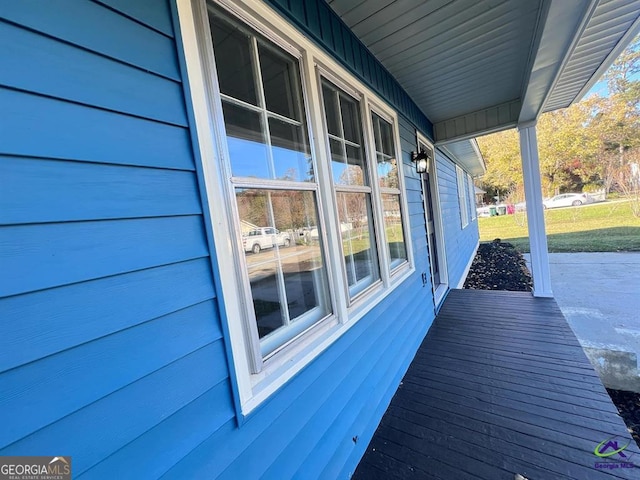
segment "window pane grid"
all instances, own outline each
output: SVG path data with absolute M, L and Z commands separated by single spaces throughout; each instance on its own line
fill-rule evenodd
M 341 137 L 336 135 L 328 134 L 329 138 L 340 142 L 346 145 L 352 146 L 358 148 L 362 147 L 361 146 L 361 145 L 354 142 L 352 142 Z
M 351 297 L 355 296 L 378 279 L 378 270 L 374 247 L 375 238 L 372 231 L 373 221 L 371 207 L 371 195 L 367 193 L 338 192 L 337 196 L 342 244 L 347 280 Z
M 458 195 L 458 200 L 460 212 L 461 223 L 461 227 L 464 228 L 468 225 L 469 222 L 467 208 L 468 210 L 467 200 L 468 190 L 465 184 L 465 178 L 464 171 L 460 167 L 456 165 L 456 175 Z
M 472 176 L 469 174 L 467 174 L 468 185 L 469 189 L 468 193 L 469 195 L 469 205 L 471 217 L 472 220 L 475 220 L 477 216 L 476 209 L 475 191 L 475 187 Z
M 392 133 L 392 125 L 373 112 L 371 116 L 374 133 L 374 141 L 376 153 L 378 179 L 378 183 L 381 188 L 399 188 L 398 168 L 394 153 L 394 149 Z
M 394 154 L 394 148 L 392 132 L 392 125 L 372 111 L 371 119 L 373 127 L 374 141 L 376 152 L 378 182 L 382 203 L 382 211 L 384 219 L 384 237 L 386 241 L 391 270 L 408 260 L 401 206 L 401 193 L 399 187 L 399 175 L 396 160 Z
M 298 120 L 296 120 L 262 108 L 258 106 L 248 103 L 236 98 L 223 94 L 221 94 L 221 98 L 222 98 L 224 102 L 228 102 L 255 112 L 260 113 L 264 110 L 270 118 L 274 118 L 279 120 L 290 124 L 296 126 L 304 126 L 304 123 Z
M 400 195 L 382 194 L 383 211 L 384 217 L 385 235 L 392 268 L 404 262 L 407 258 L 407 252 L 405 242 L 404 227 L 402 221 Z
M 299 341 L 298 335 L 319 324 L 321 332 L 327 324 L 319 321 L 331 317 L 335 307 L 338 317 L 356 315 L 360 304 L 352 301 L 395 285 L 389 273 L 407 260 L 403 212 L 396 151 L 395 117 L 382 113 L 380 117 L 372 111 L 376 100 L 351 88 L 336 77 L 336 85 L 320 76 L 321 98 L 324 102 L 328 142 L 330 146 L 329 164 L 321 163 L 322 174 L 331 174 L 332 182 L 318 181 L 312 158 L 310 140 L 316 124 L 310 124 L 306 111 L 308 99 L 303 90 L 302 74 L 313 75 L 312 64 L 301 64 L 298 53 L 291 54 L 273 43 L 216 6 L 209 5 L 209 13 L 224 121 L 228 154 L 224 158 L 227 182 L 227 197 L 235 228 L 241 238 L 236 242 L 241 254 L 237 267 L 244 290 L 244 304 L 248 305 L 245 325 L 253 346 L 254 374 L 262 370 L 264 361 L 277 354 L 266 366 L 268 372 L 289 358 L 289 344 Z M 321 218 L 331 225 L 332 239 L 321 233 Z M 330 288 L 343 289 L 343 294 L 330 299 Z M 329 274 L 338 276 L 329 283 Z
M 214 41 L 214 52 L 222 57 L 218 64 L 218 76 L 221 80 L 221 94 L 226 125 L 232 175 L 236 177 L 256 177 L 274 179 L 313 181 L 315 177 L 308 136 L 298 61 L 289 54 L 279 49 L 249 30 L 238 26 L 224 15 L 211 6 L 210 24 Z M 258 114 L 261 120 L 254 119 Z
M 252 308 L 249 312 L 250 327 L 263 360 L 271 356 L 298 335 L 331 314 L 327 272 L 319 219 L 318 188 L 313 169 L 298 60 L 248 30 L 237 28 L 234 21 L 211 6 L 210 24 L 214 41 L 214 52 L 220 61 L 216 62 L 221 86 L 221 98 L 227 136 L 228 159 L 232 174 L 229 180 L 235 201 L 235 224 L 241 237 L 238 243 L 244 255 L 241 267 L 247 299 Z M 262 369 L 259 357 L 254 364 L 254 372 Z
M 236 188 L 235 195 L 242 233 L 242 241 L 256 326 L 263 356 L 268 356 L 296 335 L 330 313 L 327 279 L 322 242 L 318 222 L 318 205 L 315 191 Z
M 267 145 L 269 178 L 276 178 L 276 169 L 274 163 L 274 159 L 270 132 L 268 115 L 266 111 L 266 107 L 265 92 L 263 82 L 262 73 L 260 65 L 260 59 L 258 53 L 258 42 L 255 36 L 252 39 L 252 58 L 254 65 L 256 82 L 259 94 L 259 103 L 262 108 L 260 113 L 262 117 L 262 127 L 265 134 L 265 144 Z
M 368 177 L 367 161 L 364 150 L 360 109 L 360 103 L 323 78 L 322 83 L 322 91 L 333 175 L 333 183 L 337 205 L 344 270 L 350 298 L 356 296 L 380 278 L 380 273 L 377 253 L 372 202 L 372 190 Z
M 334 185 L 368 185 L 367 171 L 361 132 L 362 127 L 358 101 L 345 94 L 332 84 L 323 79 L 322 88 L 326 122 L 331 153 Z

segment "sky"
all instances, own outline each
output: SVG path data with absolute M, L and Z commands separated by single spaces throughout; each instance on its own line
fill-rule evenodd
M 606 80 L 600 80 L 594 84 L 592 88 L 588 91 L 584 98 L 586 98 L 593 94 L 597 94 L 604 97 L 609 97 L 609 92 Z M 630 76 L 630 79 L 635 80 L 640 80 L 640 72 Z

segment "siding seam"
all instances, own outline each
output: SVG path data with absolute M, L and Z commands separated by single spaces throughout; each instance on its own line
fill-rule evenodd
M 174 40 L 176 37 L 169 35 L 153 26 L 143 22 L 130 15 L 125 12 L 118 9 L 106 3 L 99 0 L 89 0 L 96 4 L 122 16 L 133 22 L 138 24 L 160 34 L 169 39 Z
M 34 28 L 18 23 L 6 18 L 0 18 L 0 22 L 2 22 L 32 33 L 38 35 L 43 36 L 49 39 L 84 51 L 91 54 L 122 64 L 140 71 L 146 73 L 177 83 L 182 83 L 181 79 L 177 77 L 171 77 L 162 73 L 144 68 L 134 63 L 128 62 L 122 59 L 87 47 Z M 172 37 L 168 37 L 164 34 L 161 34 L 167 39 L 174 40 Z M 103 5 L 97 2 L 97 5 L 103 6 Z M 141 24 L 143 26 L 149 28 L 147 25 Z M 116 13 L 120 14 L 120 12 L 114 11 Z
M 7 85 L 0 85 L 0 88 L 38 97 L 50 99 L 97 110 L 139 119 L 182 129 L 186 131 L 189 127 L 187 123 L 181 124 L 165 120 L 141 115 L 114 109 L 103 106 L 87 103 L 72 99 L 52 95 L 31 90 L 27 90 Z
M 49 358 L 85 345 L 131 330 L 170 315 L 173 315 L 187 309 L 209 302 L 215 301 L 216 296 L 214 296 L 195 303 L 167 312 L 163 314 L 126 327 L 81 342 L 38 358 L 29 361 L 18 365 L 13 366 L 7 369 L 0 371 L 0 375 L 28 366 Z M 218 336 L 209 343 L 214 343 L 222 338 L 222 333 Z
M 2 450 L 9 448 L 19 442 L 61 421 L 66 418 L 70 417 L 87 408 L 99 402 L 100 402 L 130 386 L 176 363 L 197 352 L 210 347 L 218 342 L 211 342 L 196 349 L 181 357 L 163 365 L 161 367 L 142 376 L 136 380 L 125 385 L 93 401 L 88 403 L 82 407 L 57 418 L 56 420 L 35 430 L 29 434 L 9 444 L 2 447 Z M 74 472 L 75 475 L 79 475 L 101 462 L 97 462 L 87 467 L 80 472 Z M 224 381 L 228 379 L 228 374 L 219 380 L 212 388 Z M 171 414 L 171 416 L 189 404 L 187 403 Z M 114 451 L 109 456 L 116 452 Z M 189 403 L 194 400 L 193 398 Z M 148 428 L 145 433 L 149 430 Z

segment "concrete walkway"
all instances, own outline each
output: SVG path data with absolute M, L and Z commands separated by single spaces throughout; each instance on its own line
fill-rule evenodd
M 555 299 L 606 387 L 640 392 L 640 378 L 637 361 L 640 356 L 640 253 L 550 253 L 550 265 L 552 286 Z

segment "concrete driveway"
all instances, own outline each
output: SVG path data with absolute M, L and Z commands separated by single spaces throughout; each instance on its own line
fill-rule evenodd
M 557 302 L 606 387 L 640 392 L 640 379 L 637 360 L 640 355 L 640 253 L 550 253 L 550 267 L 553 292 Z

